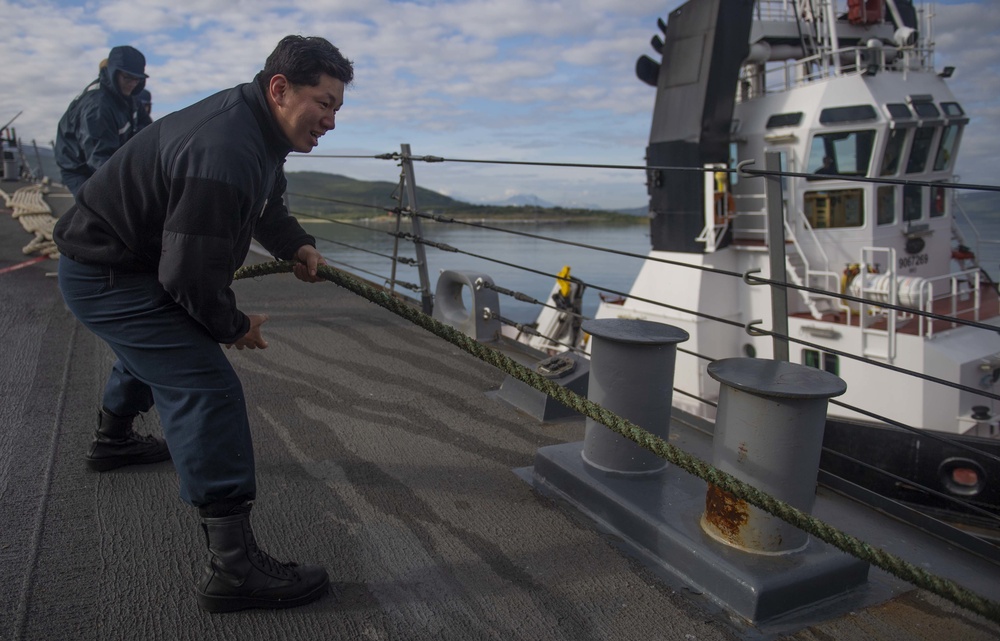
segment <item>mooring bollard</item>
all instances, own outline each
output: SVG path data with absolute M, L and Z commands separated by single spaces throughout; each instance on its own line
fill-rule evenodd
M 581 328 L 592 336 L 590 375 L 588 391 L 589 399 L 665 440 L 668 438 L 671 414 L 672 391 L 676 354 L 676 344 L 688 340 L 690 334 L 679 328 L 651 321 L 622 319 L 585 320 Z M 645 475 L 660 472 L 666 468 L 666 461 L 590 418 L 586 419 L 586 433 L 582 455 L 584 461 L 593 467 L 606 471 Z
M 835 375 L 810 367 L 780 361 L 750 358 L 731 358 L 715 361 L 708 366 L 708 374 L 721 383 L 713 446 L 714 466 L 807 513 L 811 512 L 814 501 L 829 397 L 841 396 L 846 390 L 846 383 Z M 799 551 L 808 544 L 808 535 L 794 526 L 741 500 L 711 484 L 707 489 L 706 506 L 701 522 L 704 531 L 720 542 L 752 553 L 778 555 Z

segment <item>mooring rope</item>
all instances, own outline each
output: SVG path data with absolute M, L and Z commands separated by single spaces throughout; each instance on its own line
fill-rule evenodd
M 661 457 L 683 470 L 789 523 L 831 545 L 916 586 L 924 589 L 1000 624 L 1000 603 L 985 598 L 949 580 L 930 573 L 902 558 L 877 548 L 818 519 L 693 456 L 601 406 L 546 378 L 502 353 L 429 316 L 402 300 L 356 279 L 344 272 L 321 264 L 318 270 L 319 277 L 336 284 L 402 317 L 553 398 Z M 241 267 L 235 274 L 236 279 L 254 278 L 266 275 L 292 272 L 294 263 L 290 261 L 277 261 Z

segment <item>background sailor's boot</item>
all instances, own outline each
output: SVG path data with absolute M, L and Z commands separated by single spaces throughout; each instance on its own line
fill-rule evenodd
M 170 453 L 164 440 L 152 436 L 136 434 L 132 428 L 134 417 L 121 417 L 113 414 L 102 408 L 98 414 L 98 426 L 86 457 L 87 464 L 90 469 L 103 472 L 127 465 L 152 463 L 169 460 Z
M 244 503 L 225 516 L 215 517 L 202 517 L 202 527 L 205 532 L 211 558 L 197 587 L 199 607 L 210 612 L 227 612 L 251 608 L 289 608 L 303 605 L 321 597 L 326 592 L 329 581 L 327 573 L 322 567 L 279 562 L 258 548 L 250 523 L 251 503 Z

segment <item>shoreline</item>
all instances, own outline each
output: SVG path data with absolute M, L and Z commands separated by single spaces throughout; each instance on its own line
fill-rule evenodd
M 619 225 L 624 226 L 648 224 L 649 218 L 638 216 L 630 216 L 623 214 L 607 218 L 601 217 L 593 218 L 585 216 L 526 218 L 509 218 L 501 216 L 451 216 L 452 220 L 459 223 L 498 224 L 552 225 L 567 224 L 602 225 Z M 392 215 L 369 217 L 334 216 L 324 217 L 301 214 L 292 214 L 301 222 L 311 224 L 321 224 L 346 222 L 358 224 L 369 224 L 378 225 L 395 224 L 397 218 Z M 441 221 L 423 218 L 420 224 L 449 224 L 451 221 Z

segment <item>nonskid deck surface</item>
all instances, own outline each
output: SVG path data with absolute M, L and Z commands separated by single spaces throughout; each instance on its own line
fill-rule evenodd
M 286 274 L 235 283 L 243 310 L 268 313 L 268 350 L 228 353 L 244 382 L 256 445 L 259 492 L 254 518 L 260 544 L 280 559 L 321 563 L 331 574 L 330 595 L 298 610 L 211 615 L 198 611 L 192 589 L 207 555 L 195 511 L 179 502 L 173 467 L 163 464 L 99 474 L 88 472 L 82 461 L 111 357 L 107 348 L 79 325 L 63 306 L 54 277 L 56 262 L 46 260 L 0 275 L 0 317 L 4 356 L 0 361 L 0 577 L 0 639 L 540 639 L 734 639 L 762 637 L 754 628 L 735 624 L 682 583 L 664 581 L 571 510 L 537 493 L 512 471 L 530 465 L 538 447 L 583 439 L 582 421 L 543 425 L 485 395 L 502 384 L 503 374 L 415 326 L 331 284 L 305 285 Z M 1000 628 L 925 592 L 897 585 L 877 604 L 818 623 L 805 618 L 785 630 L 795 639 L 995 639 Z M 0 269 L 23 262 L 24 231 L 7 215 L 0 215 Z M 848 509 L 824 495 L 823 514 Z M 891 583 L 873 569 L 873 594 Z M 139 430 L 159 432 L 154 410 Z

